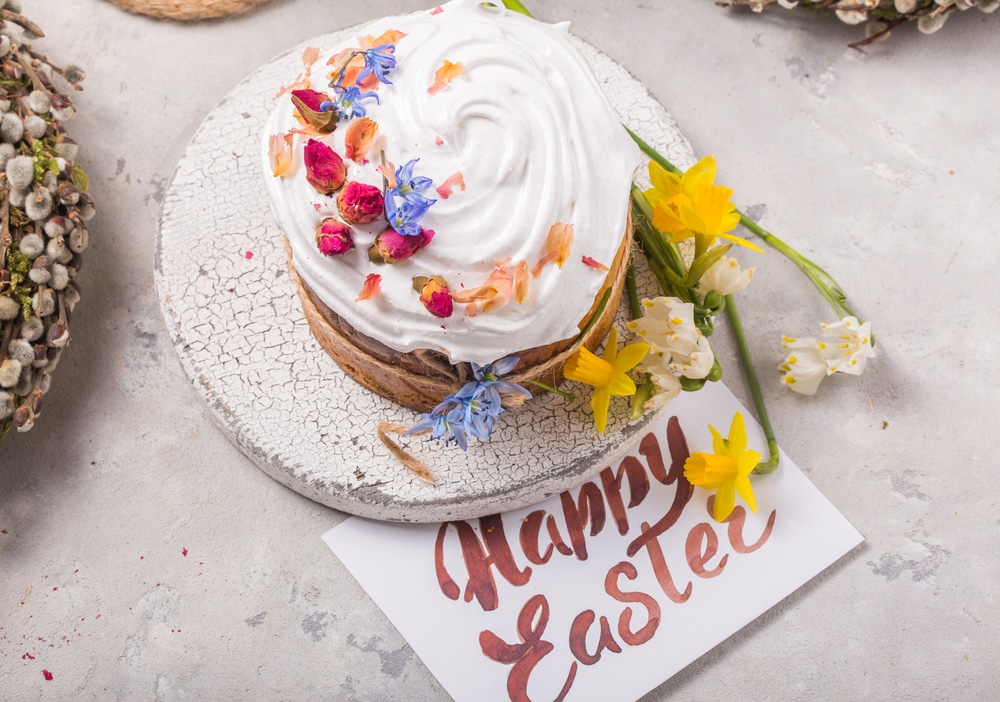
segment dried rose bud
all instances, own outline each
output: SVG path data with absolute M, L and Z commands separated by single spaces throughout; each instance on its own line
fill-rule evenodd
M 329 196 L 343 186 L 346 179 L 346 169 L 342 158 L 327 145 L 311 138 L 304 148 L 304 159 L 307 181 L 318 191 Z
M 337 207 L 342 219 L 351 224 L 368 224 L 379 218 L 384 213 L 384 198 L 380 189 L 375 186 L 354 181 L 346 184 L 339 194 L 337 200 Z
M 434 230 L 423 229 L 415 236 L 405 236 L 390 228 L 379 234 L 369 252 L 369 258 L 372 262 L 392 264 L 407 259 L 428 245 L 434 236 Z
M 413 286 L 420 294 L 420 301 L 427 310 L 437 317 L 442 318 L 449 318 L 453 311 L 453 300 L 446 281 L 440 276 L 418 276 L 413 279 Z
M 354 244 L 351 229 L 344 224 L 332 218 L 326 218 L 316 232 L 317 247 L 324 256 L 334 256 L 343 254 L 353 249 Z
M 290 97 L 298 113 L 304 121 L 321 133 L 328 133 L 334 130 L 339 118 L 336 110 L 324 111 L 321 107 L 324 102 L 330 102 L 329 96 L 321 92 L 309 89 L 293 90 Z

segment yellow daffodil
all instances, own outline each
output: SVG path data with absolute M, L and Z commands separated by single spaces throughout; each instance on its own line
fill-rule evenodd
M 739 494 L 753 512 L 758 511 L 749 476 L 752 470 L 760 463 L 761 453 L 747 449 L 747 437 L 742 413 L 737 412 L 734 416 L 727 439 L 723 439 L 713 426 L 709 426 L 713 439 L 713 453 L 694 452 L 685 460 L 684 475 L 691 484 L 716 491 L 713 517 L 720 522 L 725 520 L 733 510 L 735 503 L 735 493 Z
M 653 208 L 653 226 L 675 243 L 684 239 L 694 238 L 698 255 L 708 250 L 717 237 L 763 253 L 761 249 L 743 238 L 728 233 L 740 223 L 740 217 L 730 199 L 734 191 L 727 187 L 715 185 L 716 163 L 713 156 L 705 156 L 681 176 L 670 173 L 652 160 L 649 164 L 649 174 L 652 187 L 644 193 Z
M 606 427 L 608 410 L 611 396 L 632 396 L 636 391 L 636 385 L 627 373 L 644 359 L 650 348 L 647 343 L 638 343 L 627 345 L 619 352 L 617 348 L 617 330 L 612 327 L 605 349 L 603 358 L 597 356 L 584 347 L 580 347 L 568 360 L 564 369 L 564 378 L 587 384 L 595 388 L 591 401 L 595 424 L 598 431 L 603 433 Z

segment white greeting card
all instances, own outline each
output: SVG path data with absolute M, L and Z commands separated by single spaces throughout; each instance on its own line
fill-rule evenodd
M 724 385 L 711 383 L 697 393 L 685 393 L 628 455 L 580 487 L 528 508 L 476 520 L 411 526 L 350 517 L 323 537 L 449 693 L 460 702 L 494 700 L 629 701 L 643 695 L 781 600 L 859 543 L 863 539 L 783 453 L 777 472 L 752 478 L 759 512 L 751 513 L 740 504 L 723 524 L 711 519 L 709 491 L 689 485 L 682 472 L 687 452 L 712 452 L 710 423 L 725 437 L 735 412 L 744 412 L 750 447 L 767 457 L 766 443 L 759 428 Z

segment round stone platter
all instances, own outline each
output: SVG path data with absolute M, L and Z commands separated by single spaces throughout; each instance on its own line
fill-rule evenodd
M 401 445 L 426 464 L 435 478 L 432 484 L 411 473 L 380 443 L 375 430 L 380 421 L 411 426 L 420 416 L 368 391 L 346 376 L 311 336 L 288 271 L 283 235 L 273 222 L 262 179 L 261 132 L 280 88 L 290 83 L 302 70 L 301 56 L 305 47 L 329 47 L 358 33 L 358 26 L 313 38 L 261 67 L 241 83 L 210 112 L 184 153 L 165 196 L 159 225 L 155 269 L 156 287 L 165 320 L 182 365 L 220 427 L 255 464 L 278 482 L 313 500 L 350 513 L 381 520 L 427 522 L 467 519 L 527 506 L 582 483 L 626 453 L 658 418 L 654 412 L 630 423 L 628 398 L 613 398 L 606 434 L 596 434 L 589 405 L 590 389 L 570 382 L 563 389 L 578 393 L 573 401 L 550 392 L 500 416 L 498 428 L 488 442 L 472 440 L 467 452 L 420 437 L 401 439 Z M 694 160 L 688 143 L 662 106 L 621 66 L 589 44 L 574 38 L 623 122 L 675 164 L 685 167 Z M 652 297 L 657 291 L 640 274 L 640 292 Z

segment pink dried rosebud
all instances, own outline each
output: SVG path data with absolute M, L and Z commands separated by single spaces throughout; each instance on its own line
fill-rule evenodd
M 316 240 L 319 251 L 325 256 L 334 256 L 343 254 L 353 249 L 354 244 L 351 230 L 343 223 L 331 218 L 327 218 L 321 224 L 316 233 Z
M 407 259 L 428 245 L 435 235 L 434 230 L 421 228 L 418 234 L 414 236 L 405 236 L 390 228 L 382 232 L 376 239 L 374 244 L 369 250 L 369 259 L 376 263 L 385 263 L 392 264 Z
M 321 133 L 327 133 L 333 131 L 339 119 L 337 112 L 333 110 L 325 111 L 321 108 L 324 102 L 330 102 L 330 97 L 321 92 L 309 89 L 292 90 L 291 95 L 292 102 L 298 113 L 304 121 Z
M 304 159 L 307 181 L 318 191 L 326 195 L 331 195 L 342 187 L 346 179 L 346 168 L 342 158 L 326 144 L 311 138 L 304 148 Z
M 442 318 L 447 318 L 451 316 L 453 311 L 453 300 L 446 281 L 441 276 L 418 276 L 413 279 L 413 286 L 420 294 L 420 301 L 427 310 L 437 317 Z
M 379 218 L 384 213 L 384 198 L 380 189 L 375 186 L 355 181 L 351 181 L 342 189 L 337 199 L 337 207 L 342 219 L 351 224 L 368 224 Z

